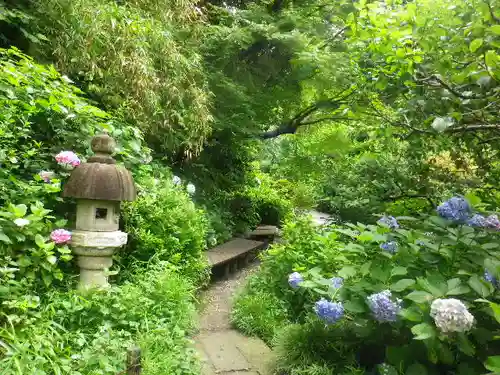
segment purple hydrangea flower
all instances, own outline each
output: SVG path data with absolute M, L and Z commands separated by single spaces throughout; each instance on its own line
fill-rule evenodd
M 343 285 L 343 278 L 339 277 L 334 277 L 330 279 L 332 286 L 336 289 L 338 289 L 342 287 Z
M 437 207 L 437 211 L 440 216 L 449 220 L 461 222 L 467 220 L 471 212 L 471 208 L 468 202 L 464 198 L 460 197 L 452 197 Z
M 396 219 L 392 216 L 384 216 L 377 221 L 378 224 L 382 224 L 387 226 L 391 229 L 398 229 L 399 227 L 399 225 Z
M 394 254 L 396 253 L 398 249 L 398 245 L 397 242 L 393 241 L 388 241 L 388 242 L 381 244 L 380 247 L 383 250 L 388 252 L 392 254 Z
M 384 290 L 384 291 L 371 295 L 367 298 L 369 306 L 375 319 L 380 322 L 392 322 L 396 321 L 398 312 L 401 310 L 401 302 L 402 301 L 398 300 L 394 303 L 391 299 L 391 292 L 388 290 Z
M 317 316 L 328 324 L 332 324 L 336 322 L 343 317 L 344 313 L 344 309 L 341 302 L 336 302 L 328 301 L 323 298 L 321 300 L 317 301 L 315 305 L 314 310 Z
M 299 287 L 299 284 L 303 282 L 303 277 L 300 273 L 296 272 L 293 272 L 293 273 L 289 275 L 288 280 L 289 285 L 293 288 L 295 289 Z

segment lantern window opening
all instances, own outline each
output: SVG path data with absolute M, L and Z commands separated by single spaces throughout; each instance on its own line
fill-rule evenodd
M 108 210 L 107 208 L 96 208 L 95 213 L 95 218 L 98 219 L 105 219 L 107 218 Z

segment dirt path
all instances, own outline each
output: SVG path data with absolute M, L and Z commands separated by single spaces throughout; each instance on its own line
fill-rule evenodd
M 231 327 L 230 322 L 231 302 L 238 288 L 242 286 L 247 276 L 256 269 L 257 265 L 253 264 L 233 275 L 230 279 L 213 283 L 204 295 L 204 309 L 200 317 L 200 331 L 194 338 L 195 344 L 203 363 L 202 375 L 212 375 L 216 374 L 231 375 L 269 375 L 266 369 L 271 358 L 271 350 L 259 339 L 246 337 Z

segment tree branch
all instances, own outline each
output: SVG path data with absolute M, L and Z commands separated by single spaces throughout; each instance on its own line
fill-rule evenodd
M 485 2 L 487 5 L 489 9 L 489 12 L 492 18 L 496 23 L 500 23 L 500 18 L 499 18 L 494 14 L 494 10 L 489 0 L 486 0 Z
M 466 95 L 458 91 L 445 82 L 440 78 L 435 75 L 431 75 L 431 76 L 423 78 L 416 78 L 416 80 L 424 83 L 428 84 L 433 80 L 439 84 L 439 85 L 447 90 L 455 96 L 460 98 L 463 99 L 472 99 L 470 100 L 479 99 L 485 99 L 489 96 L 483 95 Z M 432 82 L 431 85 L 435 87 L 437 85 L 432 85 Z
M 338 108 L 341 104 L 345 104 L 348 97 L 354 93 L 355 87 L 351 87 L 343 91 L 336 97 L 325 100 L 318 101 L 302 110 L 291 119 L 286 122 L 279 125 L 276 129 L 270 130 L 260 134 L 259 137 L 263 139 L 268 139 L 277 137 L 286 134 L 295 134 L 299 127 L 309 125 L 315 124 L 326 121 L 343 120 L 349 120 L 349 118 L 342 116 L 329 116 L 308 120 L 308 118 L 316 112 L 320 111 L 322 108 L 335 106 Z

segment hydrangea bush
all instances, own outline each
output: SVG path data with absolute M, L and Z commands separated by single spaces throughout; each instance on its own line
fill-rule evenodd
M 500 346 L 500 297 L 498 281 L 500 277 L 500 226 L 495 213 L 481 214 L 476 212 L 464 197 L 453 197 L 439 206 L 435 215 L 418 218 L 404 217 L 395 218 L 383 217 L 376 225 L 350 224 L 329 228 L 327 232 L 299 239 L 288 226 L 287 243 L 270 250 L 264 259 L 264 273 L 269 263 L 282 269 L 288 264 L 291 268 L 288 275 L 288 291 L 275 291 L 290 303 L 289 310 L 293 321 L 305 324 L 312 319 L 319 322 L 341 342 L 337 344 L 337 355 L 347 357 L 352 354 L 357 366 L 368 369 L 390 369 L 390 374 L 480 374 L 500 372 L 499 360 Z M 293 255 L 290 249 L 294 246 L 302 250 Z M 370 351 L 369 360 L 363 352 Z

